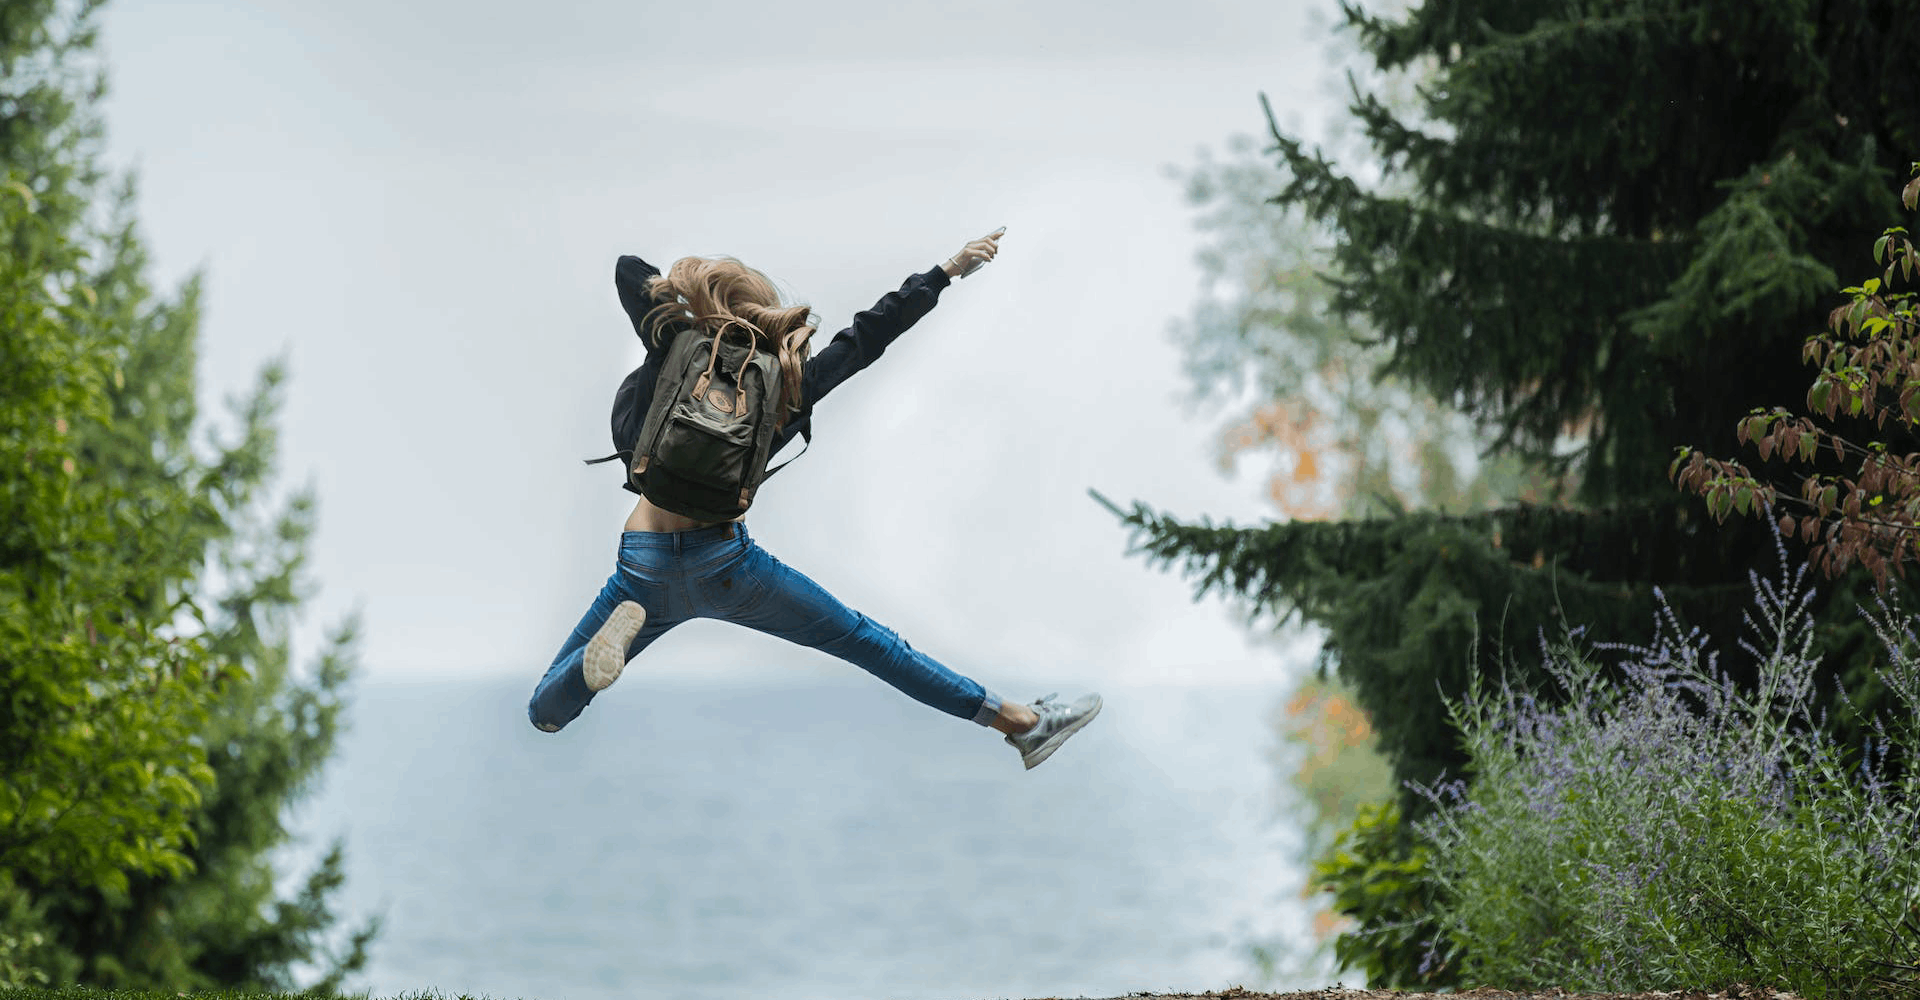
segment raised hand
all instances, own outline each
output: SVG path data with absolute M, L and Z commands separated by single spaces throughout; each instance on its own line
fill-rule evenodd
M 985 236 L 971 241 L 960 251 L 943 263 L 942 270 L 950 277 L 964 277 L 977 270 L 997 254 L 998 242 L 1006 230 L 1004 226 Z

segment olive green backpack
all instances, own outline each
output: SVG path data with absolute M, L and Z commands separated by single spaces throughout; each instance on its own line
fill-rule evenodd
M 630 485 L 661 509 L 706 522 L 736 519 L 748 509 L 760 484 L 775 471 L 766 466 L 779 425 L 784 385 L 776 346 L 765 338 L 736 326 L 716 334 L 702 326 L 677 331 L 660 367 L 649 408 L 628 456 Z

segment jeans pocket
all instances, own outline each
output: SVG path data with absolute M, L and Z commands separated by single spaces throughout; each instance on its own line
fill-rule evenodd
M 617 588 L 624 593 L 625 598 L 633 600 L 646 609 L 651 617 L 660 617 L 666 610 L 667 578 L 661 567 L 652 565 L 646 560 L 638 560 L 623 554 L 619 560 L 617 578 Z
M 671 548 L 635 545 L 623 545 L 618 552 L 618 567 L 622 574 L 630 579 L 640 579 L 659 586 L 676 570 L 677 556 Z
M 761 603 L 767 592 L 766 584 L 757 575 L 747 571 L 747 560 L 735 560 L 729 565 L 692 582 L 698 605 L 697 612 L 708 617 L 733 618 Z

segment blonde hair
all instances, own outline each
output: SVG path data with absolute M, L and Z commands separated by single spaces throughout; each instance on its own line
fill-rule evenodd
M 801 408 L 801 378 L 803 365 L 810 352 L 809 340 L 815 330 L 808 305 L 782 305 L 777 288 L 766 275 L 731 257 L 685 257 L 674 262 L 666 273 L 650 279 L 646 291 L 657 304 L 644 317 L 649 339 L 659 347 L 671 328 L 703 326 L 717 338 L 734 331 L 743 332 L 749 340 L 763 337 L 777 347 L 782 376 L 781 424 Z

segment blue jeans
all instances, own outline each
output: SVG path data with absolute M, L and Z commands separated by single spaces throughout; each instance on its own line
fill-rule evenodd
M 585 646 L 620 603 L 631 599 L 646 609 L 646 623 L 626 651 L 630 660 L 672 627 L 694 618 L 718 618 L 826 652 L 860 667 L 925 705 L 984 726 L 998 717 L 1000 697 L 916 650 L 892 631 L 846 606 L 810 579 L 780 562 L 752 541 L 738 522 L 680 533 L 624 532 L 616 569 L 562 647 L 529 701 L 529 718 L 538 729 L 554 733 L 578 716 L 594 696 L 585 683 L 582 660 Z

